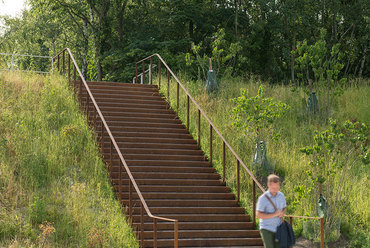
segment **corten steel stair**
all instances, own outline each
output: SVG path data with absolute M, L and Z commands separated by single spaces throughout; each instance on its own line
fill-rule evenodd
M 137 236 L 142 247 L 263 247 L 259 232 L 254 230 L 256 219 L 255 213 L 257 196 L 256 188 L 265 193 L 262 186 L 174 74 L 159 54 L 154 54 L 136 63 L 136 82 L 138 82 L 138 64 L 142 64 L 142 82 L 145 82 L 145 62 L 150 60 L 150 70 L 149 85 L 141 85 L 107 82 L 86 82 L 70 50 L 66 48 L 53 57 L 57 70 L 69 79 L 89 120 L 89 124 L 95 129 L 103 156 L 108 168 L 113 186 L 118 198 L 126 209 L 129 219 L 137 230 Z M 210 153 L 209 162 L 192 137 L 165 100 L 160 96 L 157 86 L 152 86 L 153 58 L 158 60 L 158 87 L 161 87 L 161 65 L 167 73 L 167 99 L 169 95 L 170 75 L 174 79 L 177 87 L 177 112 L 179 108 L 179 87 L 186 94 L 186 126 L 189 127 L 189 109 L 190 99 L 198 114 L 198 143 L 201 137 L 201 116 L 209 126 L 209 139 Z M 242 168 L 252 181 L 252 200 L 253 218 L 244 214 L 244 209 L 238 206 L 240 195 L 240 172 Z M 232 158 L 236 159 L 236 198 L 231 192 L 225 184 L 226 176 L 225 152 L 227 148 L 232 154 Z M 222 140 L 222 181 L 212 166 L 212 155 L 213 131 Z M 324 218 L 316 217 L 294 216 L 289 215 L 291 226 L 293 218 L 306 218 L 320 220 L 321 238 L 320 247 L 324 248 Z
M 87 82 L 92 93 L 119 147 L 152 214 L 178 220 L 179 230 L 179 247 L 261 247 L 262 243 L 259 231 L 255 229 L 249 217 L 238 204 L 235 196 L 225 184 L 199 148 L 196 142 L 176 114 L 170 107 L 165 99 L 161 97 L 157 86 L 147 85 L 106 82 Z M 109 170 L 115 191 L 119 192 L 119 158 L 117 154 L 110 154 L 110 140 L 107 133 L 103 133 L 103 154 L 107 164 L 113 163 Z M 172 223 L 159 222 L 157 229 L 158 247 L 173 247 L 174 232 Z M 144 214 L 144 247 L 153 247 L 153 220 Z M 136 193 L 132 193 L 133 212 L 132 217 L 133 226 L 140 229 L 140 202 Z M 127 174 L 121 170 L 123 179 L 121 190 L 121 201 L 126 207 L 129 203 L 128 180 Z M 93 122 L 94 108 L 90 105 L 90 121 Z M 82 92 L 81 99 L 83 103 L 86 99 L 86 93 Z M 97 131 L 99 140 L 102 134 Z

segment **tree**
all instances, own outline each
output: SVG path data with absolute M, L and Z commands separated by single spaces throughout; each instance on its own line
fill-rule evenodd
M 351 190 L 353 184 L 360 174 L 365 173 L 365 168 L 370 162 L 370 157 L 368 151 L 368 144 L 369 130 L 367 125 L 356 120 L 339 123 L 335 120 L 330 120 L 330 128 L 321 132 L 316 131 L 313 138 L 313 144 L 300 150 L 310 158 L 309 168 L 306 172 L 309 178 L 309 182 L 304 191 L 307 193 L 312 192 L 312 195 L 305 195 L 311 204 L 317 201 L 322 194 L 327 200 L 328 204 L 328 208 L 325 214 L 325 233 L 329 233 L 337 224 L 344 208 L 345 204 L 343 200 Z M 310 214 L 316 215 L 317 204 L 312 209 Z M 352 172 L 356 169 L 356 173 Z

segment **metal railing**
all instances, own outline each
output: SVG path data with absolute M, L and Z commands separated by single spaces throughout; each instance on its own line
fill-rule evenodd
M 4 53 L 0 53 L 0 56 L 9 57 L 11 57 L 10 62 L 11 63 L 5 62 L 6 67 L 4 68 L 0 68 L 0 70 L 7 71 L 11 71 L 30 72 L 34 72 L 42 74 L 46 74 L 50 73 L 49 71 L 33 70 L 28 70 L 16 69 L 19 67 L 16 62 L 19 60 L 16 60 L 15 62 L 14 57 L 21 57 L 36 58 L 47 59 L 51 61 L 51 71 L 53 71 L 53 63 L 52 61 L 53 57 L 49 56 L 27 55 L 29 54 L 16 54 Z M 3 64 L 2 61 L 2 59 L 0 59 L 0 65 Z
M 56 60 L 58 71 L 65 75 L 67 69 L 67 76 L 70 82 L 72 81 L 75 88 L 77 80 L 77 73 L 80 78 L 79 83 L 79 91 L 78 95 L 82 106 L 82 90 L 86 90 L 86 97 L 85 106 L 88 120 L 90 119 L 89 105 L 92 104 L 93 110 L 93 122 L 96 132 L 98 132 L 97 127 L 97 121 L 101 122 L 100 130 L 101 136 L 100 145 L 103 150 L 104 144 L 104 131 L 108 134 L 110 141 L 110 146 L 109 171 L 111 174 L 113 151 L 113 146 L 119 157 L 119 179 L 118 199 L 121 200 L 122 192 L 122 168 L 125 170 L 129 178 L 128 183 L 129 204 L 128 209 L 130 221 L 132 218 L 133 211 L 132 200 L 132 187 L 135 190 L 140 200 L 140 232 L 138 232 L 138 236 L 140 237 L 141 247 L 144 247 L 144 210 L 149 217 L 153 219 L 153 243 L 154 247 L 157 247 L 157 221 L 173 222 L 174 226 L 174 247 L 178 248 L 178 220 L 161 217 L 153 215 L 150 210 L 128 166 L 112 134 L 90 89 L 79 68 L 69 48 L 66 48 L 53 57 L 53 64 Z M 73 81 L 71 75 L 71 62 L 73 67 Z M 68 60 L 67 62 L 66 53 L 67 52 Z
M 151 82 L 152 81 L 151 76 L 153 75 L 152 73 L 152 69 L 153 69 L 157 66 L 154 64 L 153 66 L 145 71 L 145 73 L 149 73 L 149 82 Z M 137 77 L 140 77 L 140 84 L 144 84 L 145 83 L 144 80 L 144 73 L 140 73 Z M 133 77 L 132 81 L 134 85 L 137 82 L 136 75 L 135 77 Z
M 199 146 L 201 145 L 201 115 L 209 123 L 209 143 L 210 151 L 209 160 L 212 165 L 213 157 L 213 130 L 217 134 L 222 141 L 222 178 L 223 182 L 226 182 L 226 146 L 236 159 L 237 201 L 240 202 L 240 165 L 244 169 L 252 180 L 252 193 L 253 203 L 252 207 L 253 211 L 253 225 L 256 226 L 256 202 L 257 198 L 256 191 L 256 185 L 264 194 L 265 190 L 245 164 L 219 131 L 206 114 L 201 108 L 163 59 L 159 54 L 154 54 L 141 60 L 136 63 L 136 84 L 138 79 L 138 65 L 141 64 L 142 72 L 145 81 L 145 62 L 149 60 L 150 75 L 149 84 L 153 84 L 153 58 L 157 57 L 158 71 L 157 75 L 159 88 L 161 87 L 162 67 L 162 63 L 167 71 L 167 98 L 169 102 L 171 76 L 175 80 L 176 86 L 176 105 L 177 113 L 179 113 L 179 88 L 181 88 L 186 95 L 186 126 L 189 132 L 190 128 L 189 121 L 190 123 L 190 99 L 197 110 L 197 131 L 198 137 L 197 141 Z M 301 218 L 320 219 L 321 241 L 321 248 L 324 248 L 324 237 L 323 218 L 315 217 L 293 216 L 289 215 L 290 221 L 292 224 L 292 218 Z

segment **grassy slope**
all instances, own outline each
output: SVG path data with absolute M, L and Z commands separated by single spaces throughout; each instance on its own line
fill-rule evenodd
M 54 75 L 44 77 L 39 75 L 14 73 L 0 73 L 0 247 L 138 247 L 136 240 L 115 197 L 97 147 L 93 134 L 68 87 L 66 80 Z
M 276 141 L 266 139 L 267 145 L 268 158 L 275 166 L 275 172 L 284 178 L 282 189 L 287 198 L 288 206 L 295 198 L 293 187 L 305 183 L 307 177 L 305 172 L 308 167 L 308 159 L 298 150 L 313 141 L 313 134 L 316 129 L 321 130 L 328 127 L 326 122 L 321 119 L 309 121 L 305 115 L 305 94 L 303 89 L 280 85 L 271 86 L 264 82 L 266 96 L 271 97 L 289 104 L 291 108 L 285 117 L 277 122 L 274 126 L 280 133 L 280 138 Z M 234 106 L 230 99 L 240 96 L 240 88 L 248 88 L 250 96 L 255 96 L 260 83 L 254 77 L 248 80 L 242 79 L 225 79 L 221 81 L 219 91 L 216 95 L 208 96 L 204 90 L 204 85 L 198 82 L 187 80 L 185 76 L 180 76 L 182 82 L 226 139 L 250 169 L 255 149 L 253 142 L 244 134 L 236 130 L 232 125 L 231 111 Z M 367 233 L 369 212 L 368 205 L 368 194 L 367 189 L 369 184 L 366 173 L 354 183 L 353 189 L 346 201 L 346 215 L 342 217 L 342 230 L 352 241 L 352 246 L 360 247 L 370 244 Z M 334 103 L 331 116 L 341 121 L 355 118 L 369 125 L 370 121 L 369 107 L 370 103 L 370 88 L 368 82 L 354 82 L 351 86 L 346 89 L 342 97 Z M 241 191 L 242 205 L 246 207 L 247 212 L 251 213 L 251 180 L 242 172 Z M 227 159 L 227 184 L 236 190 L 236 163 L 235 159 Z M 219 139 L 213 138 L 214 156 L 214 165 L 222 174 L 222 144 Z M 304 215 L 311 212 L 313 204 L 307 200 L 303 200 L 295 209 L 288 208 L 289 214 Z M 209 155 L 209 127 L 204 119 L 201 120 L 201 141 L 202 147 Z M 197 137 L 197 117 L 194 107 L 191 107 L 193 113 L 190 117 L 190 130 L 194 137 Z M 182 90 L 180 90 L 180 117 L 186 124 L 186 102 Z M 176 109 L 176 88 L 174 82 L 170 88 L 170 98 L 172 106 Z M 302 231 L 302 221 L 296 221 L 295 229 L 298 233 Z M 166 82 L 162 86 L 162 93 L 167 97 Z M 226 152 L 226 158 L 232 158 L 232 153 Z

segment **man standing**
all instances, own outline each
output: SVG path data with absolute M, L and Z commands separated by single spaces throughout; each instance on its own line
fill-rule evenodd
M 260 219 L 260 230 L 264 245 L 265 248 L 279 248 L 279 243 L 275 239 L 275 235 L 277 228 L 282 222 L 281 218 L 285 215 L 286 209 L 286 202 L 284 194 L 280 190 L 280 178 L 276 175 L 272 174 L 267 178 L 268 190 L 264 194 L 259 197 L 257 205 L 256 213 L 256 217 Z M 270 198 L 277 208 L 276 212 L 274 207 L 266 196 L 270 197 Z

